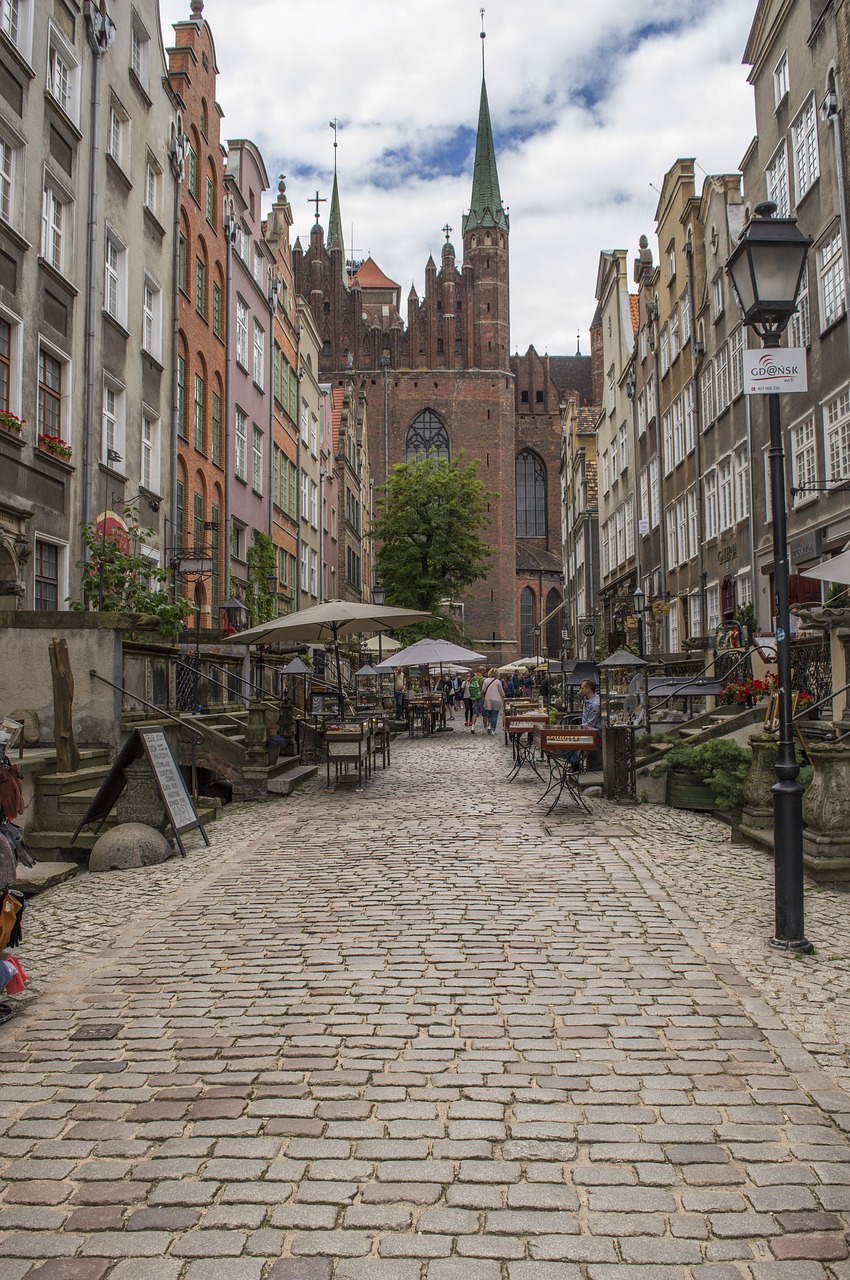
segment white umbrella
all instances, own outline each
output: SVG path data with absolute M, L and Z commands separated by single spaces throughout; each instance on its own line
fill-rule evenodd
M 316 606 L 294 612 L 226 638 L 230 643 L 251 644 L 265 644 L 299 640 L 317 643 L 331 643 L 334 647 L 337 665 L 339 700 L 339 714 L 343 715 L 343 699 L 342 678 L 339 657 L 339 636 L 368 631 L 384 631 L 431 619 L 432 615 L 426 612 L 362 602 L 332 600 Z
M 373 654 L 380 653 L 381 655 L 394 653 L 401 648 L 401 643 L 390 636 L 384 635 L 380 637 L 372 637 L 365 642 L 364 648 L 368 653 Z
M 831 559 L 822 562 L 815 567 L 802 570 L 802 576 L 845 585 L 850 585 L 850 547 Z
M 397 667 L 439 665 L 464 662 L 486 662 L 486 655 L 465 648 L 461 646 L 445 640 L 427 638 L 418 641 L 383 660 L 378 666 L 378 670 L 391 670 Z

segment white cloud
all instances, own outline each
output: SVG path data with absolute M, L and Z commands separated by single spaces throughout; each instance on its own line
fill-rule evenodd
M 757 0 L 652 0 L 525 0 L 491 0 L 486 12 L 488 93 L 496 138 L 522 130 L 526 140 L 499 148 L 501 195 L 511 211 L 512 347 L 572 353 L 578 329 L 586 352 L 599 251 L 612 248 L 636 249 L 640 233 L 652 234 L 657 192 L 665 172 L 679 156 L 693 156 L 705 172 L 734 172 L 754 130 L 752 99 L 741 58 Z M 317 187 L 328 196 L 334 154 L 328 120 L 338 115 L 340 188 L 347 249 L 372 252 L 381 267 L 407 291 L 412 279 L 421 294 L 428 252 L 440 256 L 441 226 L 449 220 L 457 250 L 471 186 L 471 159 L 463 175 L 404 178 L 392 152 L 422 158 L 460 129 L 477 125 L 480 82 L 479 0 L 348 0 L 325 0 L 317 10 L 270 0 L 206 0 L 204 13 L 216 39 L 224 137 L 252 137 L 263 153 L 271 179 L 285 171 L 297 231 L 306 244 L 312 219 L 307 201 Z M 160 0 L 167 45 L 172 42 L 169 23 L 188 17 L 188 0 Z

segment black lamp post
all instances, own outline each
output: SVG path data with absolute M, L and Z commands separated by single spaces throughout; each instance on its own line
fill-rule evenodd
M 637 621 L 639 657 L 644 658 L 644 632 L 643 615 L 645 611 L 646 600 L 646 596 L 639 583 L 638 583 L 633 594 L 633 603 L 634 611 Z
M 371 589 L 372 603 L 379 607 L 384 605 L 385 601 L 386 593 L 385 587 L 376 581 Z M 382 659 L 382 634 L 379 630 L 378 635 L 379 652 L 378 654 L 380 666 Z
M 774 787 L 775 936 L 769 941 L 777 948 L 810 953 L 813 945 L 805 938 L 804 913 L 802 788 L 798 780 L 799 769 L 792 734 L 792 709 L 788 551 L 784 461 L 779 393 L 769 393 L 770 453 L 779 720 L 779 740 Z M 794 311 L 811 238 L 802 235 L 794 218 L 775 218 L 776 205 L 767 201 L 756 208 L 726 266 L 743 313 L 744 323 L 755 330 L 766 348 L 779 348 L 781 335 Z

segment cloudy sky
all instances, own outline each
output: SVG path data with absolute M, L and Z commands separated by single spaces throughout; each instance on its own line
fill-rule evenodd
M 621 247 L 635 253 L 642 232 L 654 247 L 653 216 L 664 172 L 680 156 L 695 156 L 698 174 L 735 171 L 754 131 L 752 94 L 741 59 L 757 0 L 485 0 L 487 81 L 503 199 L 511 214 L 512 347 L 572 354 L 578 331 L 587 353 L 599 251 Z M 361 258 L 369 252 L 406 293 L 413 282 L 422 293 L 428 253 L 438 259 L 446 222 L 460 255 L 462 214 L 468 206 L 480 90 L 480 0 L 325 0 L 316 7 L 287 0 L 206 0 L 204 11 L 216 40 L 224 137 L 250 137 L 260 146 L 273 184 L 285 172 L 297 232 L 306 243 L 313 220 L 307 200 L 316 189 L 329 197 L 333 164 L 332 118 L 339 119 L 338 163 L 347 252 Z M 172 41 L 171 23 L 189 16 L 189 0 L 160 0 L 166 46 Z

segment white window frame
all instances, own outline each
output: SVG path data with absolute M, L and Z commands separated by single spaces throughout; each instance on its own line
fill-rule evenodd
M 126 392 L 124 387 L 113 379 L 104 377 L 102 392 L 102 426 L 101 459 L 104 465 L 113 469 L 122 470 L 126 467 Z M 109 449 L 120 454 L 121 462 L 108 460 Z
M 658 528 L 660 524 L 660 479 L 658 457 L 653 457 L 649 463 L 650 511 L 651 528 Z
M 147 407 L 143 407 L 140 442 L 140 486 L 158 495 L 160 483 L 160 421 L 157 415 Z
M 683 389 L 682 398 L 684 425 L 684 453 L 686 457 L 694 450 L 696 442 L 695 411 L 694 404 L 695 394 L 693 381 L 689 381 Z
M 261 496 L 263 492 L 263 433 L 260 427 L 254 422 L 252 433 L 252 490 Z
M 670 344 L 670 359 L 671 363 L 677 359 L 681 348 L 680 327 L 680 322 L 678 305 L 676 304 L 672 309 L 669 322 Z
M 302 591 L 309 592 L 309 548 L 306 543 L 302 543 L 301 552 L 301 587 Z
M 797 299 L 797 308 L 791 319 L 787 332 L 788 336 L 788 345 L 795 347 L 802 347 L 809 348 L 811 344 L 811 324 L 809 290 L 809 265 L 808 260 L 804 267 Z
M 671 607 L 668 616 L 668 648 L 671 653 L 679 653 L 680 634 L 679 605 L 678 598 L 674 598 L 671 602 Z
M 253 327 L 253 381 L 260 389 L 264 389 L 265 359 L 264 355 L 265 341 L 265 332 L 259 322 L 255 317 Z
M 663 454 L 664 474 L 669 475 L 675 466 L 673 435 L 673 418 L 672 411 L 668 410 L 662 417 Z
M 679 564 L 676 525 L 676 510 L 674 505 L 669 505 L 665 513 L 665 528 L 668 566 L 672 569 L 677 568 Z
M 10 226 L 20 228 L 21 218 L 22 176 L 25 172 L 25 153 L 22 141 L 7 128 L 0 126 L 0 218 Z
M 639 505 L 639 517 L 640 521 L 645 522 L 647 527 L 647 532 L 642 536 L 649 536 L 649 530 L 651 526 L 651 513 L 648 469 L 645 468 L 640 474 L 639 491 L 640 496 Z
M 104 245 L 104 290 L 103 309 L 123 327 L 127 328 L 127 301 L 128 253 L 126 245 L 120 240 L 112 227 L 107 224 Z
M 41 252 L 42 259 L 62 275 L 67 275 L 67 267 L 71 260 L 72 252 L 71 240 L 73 217 L 73 202 L 63 187 L 56 182 L 50 171 L 45 169 L 43 186 Z
M 733 401 L 743 393 L 743 356 L 745 345 L 744 326 L 740 325 L 732 334 L 729 343 L 730 356 L 729 360 L 730 372 L 730 394 Z
M 787 145 L 784 138 L 771 158 L 765 170 L 767 197 L 777 205 L 777 217 L 789 217 L 791 211 Z
M 124 171 L 129 170 L 129 163 L 131 152 L 130 145 L 130 117 L 118 100 L 113 98 L 110 103 L 107 130 L 107 153 L 116 164 Z
M 314 596 L 318 596 L 318 552 L 311 548 L 310 553 L 310 594 Z
M 680 334 L 682 348 L 690 341 L 691 335 L 691 323 L 690 300 L 689 290 L 685 289 L 680 299 L 681 332 Z
M 817 431 L 814 413 L 790 430 L 790 448 L 792 468 L 792 487 L 796 489 L 816 484 L 818 475 L 817 456 Z M 803 492 L 793 494 L 793 503 L 796 508 L 817 499 L 817 492 Z
M 236 304 L 236 361 L 244 370 L 248 371 L 248 339 L 249 335 L 248 320 L 249 309 L 246 301 L 237 295 Z
M 234 440 L 234 471 L 237 478 L 247 482 L 247 427 L 248 421 L 247 414 L 237 405 L 235 411 Z
M 22 338 L 23 330 L 21 318 L 6 308 L 0 305 L 0 318 L 10 327 L 10 347 L 8 365 L 9 374 L 8 389 L 8 405 L 0 403 L 0 409 L 7 410 L 22 419 L 22 403 L 23 345 Z
M 734 453 L 735 501 L 735 520 L 739 523 L 748 519 L 750 512 L 749 461 L 747 446 L 743 444 Z
M 675 506 L 676 516 L 676 536 L 678 551 L 678 562 L 681 566 L 689 560 L 688 549 L 688 512 L 686 494 L 677 499 Z
M 715 410 L 718 417 L 723 413 L 730 403 L 730 388 L 728 351 L 725 342 L 718 349 L 715 361 Z
M 696 557 L 700 543 L 699 516 L 699 507 L 696 486 L 692 486 L 686 493 L 687 519 L 688 560 Z
M 157 361 L 161 361 L 162 347 L 162 290 L 152 276 L 146 272 L 143 281 L 143 319 L 142 348 Z
M 720 532 L 724 532 L 733 527 L 735 520 L 734 479 L 731 455 L 727 455 L 717 462 L 718 526 Z
M 705 596 L 706 602 L 706 627 L 709 634 L 717 629 L 720 623 L 720 588 L 718 582 L 707 584 Z
M 5 36 L 25 59 L 29 62 L 32 46 L 32 19 L 33 15 L 32 0 L 0 0 L 0 28 Z
M 39 342 L 36 372 L 37 406 L 40 383 L 40 368 L 42 351 L 62 366 L 59 412 L 59 437 L 70 443 L 72 438 L 72 423 L 71 419 L 73 399 L 71 392 L 72 382 L 72 362 L 67 354 L 44 339 L 39 338 Z M 36 422 L 36 436 L 42 432 L 40 404 L 37 409 Z
M 311 526 L 316 530 L 318 527 L 318 486 L 315 481 L 311 479 L 309 483 L 309 518 Z
M 669 329 L 666 322 L 661 330 L 660 339 L 660 370 L 662 378 L 666 374 L 669 369 L 670 363 Z
M 794 160 L 795 196 L 797 206 L 804 199 L 819 177 L 818 120 L 815 96 L 813 92 L 801 109 L 791 126 L 791 135 Z
M 831 483 L 850 479 L 850 390 L 846 387 L 823 405 L 824 425 L 824 443 L 826 466 L 826 480 Z
M 79 126 L 80 110 L 80 62 L 75 50 L 51 19 L 48 28 L 46 83 L 48 94 L 75 125 Z
M 149 89 L 150 36 L 134 12 L 132 19 L 131 31 L 130 69 L 134 74 L 144 90 Z
M 818 246 L 817 254 L 820 312 L 820 330 L 822 334 L 844 315 L 846 306 L 843 249 L 840 225 L 836 225 L 822 244 Z
M 707 541 L 717 537 L 719 529 L 717 479 L 716 472 L 713 468 L 705 473 L 703 482 L 704 490 L 705 516 L 705 537 Z
M 712 360 L 707 360 L 701 376 L 702 419 L 703 431 L 715 420 L 714 403 L 714 370 Z
M 773 72 L 775 107 L 779 107 L 789 93 L 789 72 L 787 50 L 784 50 L 776 65 Z

